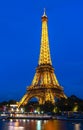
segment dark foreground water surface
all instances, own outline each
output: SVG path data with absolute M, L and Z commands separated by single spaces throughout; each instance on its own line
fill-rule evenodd
M 0 130 L 83 130 L 83 122 L 79 122 L 67 121 L 53 120 L 12 120 L 8 121 L 2 120 L 4 121 L 0 121 Z

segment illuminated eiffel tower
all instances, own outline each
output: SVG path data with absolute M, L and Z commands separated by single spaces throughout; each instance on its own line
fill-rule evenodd
M 38 100 L 39 104 L 43 104 L 47 101 L 49 101 L 53 103 L 55 103 L 55 98 L 66 98 L 66 96 L 63 91 L 63 88 L 60 86 L 54 73 L 54 67 L 53 69 L 50 53 L 49 43 L 48 34 L 48 30 L 47 23 L 48 19 L 46 15 L 45 11 L 44 9 L 44 13 L 42 17 L 42 28 L 41 41 L 40 52 L 38 66 L 37 66 L 35 75 L 32 82 L 31 86 L 29 86 L 27 87 L 27 91 L 25 95 L 23 97 L 18 104 L 18 108 L 19 107 L 22 105 L 24 105 L 28 103 L 30 99 L 36 97 Z

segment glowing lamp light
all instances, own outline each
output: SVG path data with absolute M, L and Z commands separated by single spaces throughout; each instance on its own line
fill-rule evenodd
M 12 107 L 11 109 L 12 113 L 14 110 Z
M 17 107 L 16 111 L 19 112 L 19 109 Z
M 21 110 L 22 114 L 24 111 L 24 109 L 22 107 Z
M 37 113 L 36 109 L 35 111 L 34 109 L 34 113 Z
M 77 105 L 73 108 L 73 112 L 77 112 L 78 110 L 78 106 Z

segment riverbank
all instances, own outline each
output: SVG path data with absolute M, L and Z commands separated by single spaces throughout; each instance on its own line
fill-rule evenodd
M 33 120 L 31 119 L 38 120 L 60 120 L 73 121 L 83 121 L 83 117 L 82 116 L 76 117 L 77 116 L 73 117 L 64 116 L 54 115 L 40 114 L 11 114 L 7 115 L 9 114 L 5 114 L 1 116 L 0 115 L 0 120 L 7 119 L 28 119 Z

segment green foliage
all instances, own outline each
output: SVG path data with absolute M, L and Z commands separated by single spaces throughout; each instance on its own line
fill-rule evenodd
M 46 101 L 45 104 L 41 105 L 40 106 L 40 110 L 45 112 L 45 113 L 49 112 L 53 112 L 54 107 L 54 103 L 53 105 L 50 101 Z
M 67 98 L 68 99 L 61 99 L 56 102 L 56 106 L 62 111 L 75 111 L 73 110 L 79 111 L 83 111 L 83 100 L 82 100 L 77 97 L 73 95 L 72 96 Z
M 25 110 L 25 112 L 34 112 L 34 110 L 36 110 L 39 105 L 39 103 L 37 102 L 32 101 L 30 102 L 24 106 Z
M 8 104 L 16 104 L 16 101 L 14 100 L 10 100 L 9 99 Z

